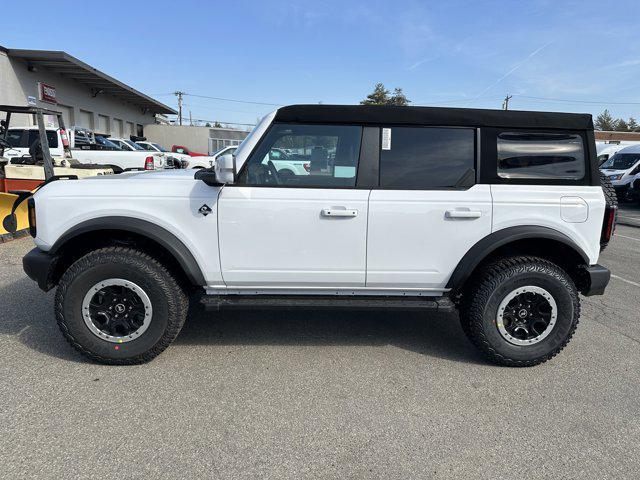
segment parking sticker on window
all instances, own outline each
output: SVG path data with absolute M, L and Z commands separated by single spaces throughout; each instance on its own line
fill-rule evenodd
M 389 128 L 383 128 L 382 131 L 382 150 L 391 150 L 391 129 Z

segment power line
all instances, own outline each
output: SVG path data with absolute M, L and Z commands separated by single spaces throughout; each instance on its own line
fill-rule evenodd
M 561 102 L 568 103 L 589 104 L 600 105 L 640 105 L 640 102 L 625 102 L 603 101 L 578 100 L 566 99 L 554 98 L 531 96 L 517 94 L 513 94 L 513 96 L 530 99 L 536 100 Z
M 228 122 L 224 121 L 207 119 L 192 119 L 193 122 L 202 122 L 216 124 L 214 123 L 225 124 L 233 125 L 248 126 L 255 126 L 255 124 L 247 123 Z M 188 117 L 183 117 L 184 120 L 188 120 L 190 118 Z
M 285 104 L 279 103 L 281 104 L 262 102 L 250 101 L 234 99 L 201 95 L 192 94 L 188 93 L 184 93 L 185 96 L 189 96 L 199 98 L 210 99 L 214 100 L 241 103 L 258 105 L 273 106 L 281 106 Z
M 240 113 L 252 115 L 256 115 L 256 111 L 250 112 L 252 111 L 239 110 L 220 107 L 212 105 L 207 105 L 196 103 L 188 102 L 190 103 L 183 103 L 183 107 L 192 107 L 195 109 L 202 109 L 216 111 L 223 111 L 227 112 Z

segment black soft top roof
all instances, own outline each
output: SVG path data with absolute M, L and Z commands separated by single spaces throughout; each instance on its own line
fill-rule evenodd
M 311 104 L 309 105 L 294 105 L 283 107 L 277 110 L 275 121 L 284 122 L 377 124 L 376 125 L 392 124 L 411 125 L 446 126 L 493 127 L 581 130 L 593 130 L 592 116 L 588 114 L 478 109 L 456 108 L 412 107 L 365 105 L 333 105 Z

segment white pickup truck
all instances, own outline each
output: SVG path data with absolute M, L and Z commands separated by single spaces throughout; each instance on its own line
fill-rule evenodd
M 92 145 L 86 144 L 75 146 L 81 142 L 70 141 L 65 130 L 53 128 L 48 128 L 46 132 L 49 143 L 50 152 L 53 157 L 65 157 L 64 145 L 70 143 L 73 158 L 82 164 L 97 164 L 111 167 L 116 174 L 126 171 L 145 170 L 163 170 L 166 166 L 166 156 L 143 151 L 125 151 L 97 149 Z M 13 149 L 5 151 L 5 155 L 12 164 L 17 158 L 29 155 L 29 148 L 38 138 L 37 127 L 10 128 L 7 133 L 7 141 Z

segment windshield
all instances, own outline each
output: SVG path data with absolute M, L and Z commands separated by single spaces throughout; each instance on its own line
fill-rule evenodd
M 152 148 L 152 144 L 148 143 L 136 142 L 136 144 L 146 151 L 156 151 Z
M 103 146 L 115 149 L 116 150 L 121 150 L 121 147 L 107 139 L 107 138 L 100 136 L 95 136 L 96 143 Z
M 165 149 L 158 144 L 156 143 L 150 143 L 151 145 L 161 152 L 167 152 L 169 151 Z
M 601 168 L 604 169 L 623 170 L 627 170 L 634 166 L 640 159 L 640 153 L 636 153 L 634 154 L 630 153 L 626 154 L 617 153 L 610 157 L 606 162 L 602 164 Z
M 144 151 L 145 150 L 134 142 L 130 140 L 123 140 L 126 144 L 130 146 L 132 149 L 140 151 Z

